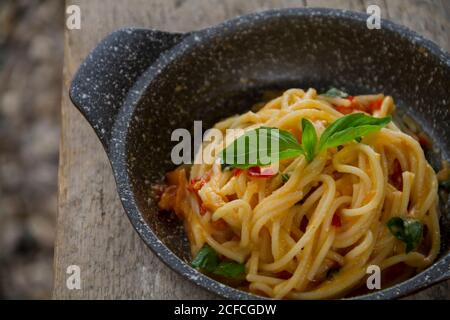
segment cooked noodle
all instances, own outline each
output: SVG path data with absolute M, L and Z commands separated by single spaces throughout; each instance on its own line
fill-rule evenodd
M 245 264 L 245 282 L 241 285 L 251 292 L 279 299 L 318 299 L 342 297 L 365 283 L 367 267 L 374 264 L 385 270 L 398 264 L 416 272 L 429 266 L 436 259 L 440 244 L 437 201 L 438 184 L 435 173 L 426 160 L 421 145 L 391 122 L 384 128 L 363 138 L 361 142 L 355 141 L 321 152 L 309 164 L 303 155 L 279 161 L 279 173 L 269 178 L 254 177 L 231 169 L 223 170 L 218 160 L 213 164 L 193 164 L 188 179 L 183 177 L 185 169 L 178 169 L 176 178 L 172 175 L 172 190 L 166 190 L 162 207 L 174 210 L 184 221 L 193 256 L 207 243 L 224 258 Z M 226 136 L 226 129 L 241 129 L 245 132 L 262 126 L 274 127 L 291 132 L 300 140 L 301 133 L 300 120 L 305 117 L 312 122 L 319 136 L 330 123 L 343 116 L 336 106 L 349 107 L 346 99 L 321 96 L 314 90 L 289 89 L 256 112 L 249 112 L 223 120 L 214 126 L 224 134 L 225 141 L 217 138 L 204 144 L 202 152 L 216 155 L 233 140 Z M 406 254 L 404 242 L 397 239 L 386 226 L 387 220 L 397 216 L 414 218 L 425 226 L 424 239 L 416 249 Z M 372 100 L 381 99 L 381 105 L 371 113 L 376 117 L 383 117 L 391 114 L 395 108 L 393 99 L 389 96 L 371 95 L 354 98 L 362 111 Z M 203 181 L 197 193 L 188 191 L 189 181 Z M 289 180 L 283 181 L 282 174 L 289 174 Z M 339 270 L 330 277 L 331 271 Z M 166 202 L 172 194 L 171 203 Z

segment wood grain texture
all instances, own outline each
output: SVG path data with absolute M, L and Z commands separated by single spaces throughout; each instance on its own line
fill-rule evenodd
M 53 298 L 58 299 L 158 299 L 207 299 L 216 297 L 196 286 L 170 270 L 141 241 L 126 217 L 118 199 L 110 166 L 100 143 L 91 128 L 71 103 L 68 96 L 70 82 L 81 61 L 95 45 L 108 33 L 120 27 L 129 26 L 149 27 L 169 31 L 187 31 L 201 29 L 237 15 L 274 8 L 306 6 L 322 6 L 363 11 L 368 4 L 376 3 L 381 6 L 383 17 L 404 24 L 430 38 L 449 51 L 449 22 L 450 10 L 446 1 L 417 1 L 403 0 L 389 1 L 343 0 L 330 1 L 324 0 L 245 0 L 155 0 L 151 1 L 139 0 L 118 1 L 88 0 L 67 1 L 67 3 L 80 5 L 82 14 L 82 30 L 65 31 L 65 54 L 59 174 L 59 206 L 54 266 L 55 276 Z M 69 290 L 66 286 L 67 275 L 66 270 L 69 265 L 78 265 L 81 270 L 81 290 Z M 415 295 L 411 298 L 449 298 L 450 292 L 447 282 Z

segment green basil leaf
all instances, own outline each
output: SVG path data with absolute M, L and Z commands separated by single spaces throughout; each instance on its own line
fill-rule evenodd
M 287 173 L 283 173 L 281 174 L 282 180 L 285 184 L 289 179 L 290 177 L 291 176 Z
M 405 221 L 405 229 L 408 237 L 410 241 L 407 243 L 406 252 L 409 252 L 415 249 L 420 243 L 422 239 L 423 235 L 423 224 L 420 222 L 416 220 L 409 219 Z
M 302 119 L 303 132 L 302 139 L 302 144 L 299 144 L 296 139 L 291 133 L 276 128 L 266 127 L 262 127 L 249 131 L 234 141 L 226 148 L 221 151 L 219 155 L 223 169 L 231 167 L 245 169 L 254 166 L 263 166 L 271 164 L 287 158 L 295 157 L 303 153 L 309 162 L 311 161 L 317 153 L 327 148 L 338 146 L 354 139 L 358 141 L 362 136 L 379 130 L 391 121 L 391 117 L 380 118 L 376 118 L 360 113 L 355 113 L 340 118 L 331 124 L 324 132 L 317 144 L 317 134 L 313 125 L 306 119 Z
M 413 219 L 409 219 L 398 217 L 393 217 L 386 223 L 390 231 L 396 238 L 400 240 L 406 244 L 406 254 L 413 250 L 418 246 L 422 239 L 423 235 L 423 225 L 420 221 Z
M 290 133 L 277 128 L 265 127 L 261 127 L 254 130 L 249 131 L 232 142 L 228 147 L 221 151 L 219 155 L 221 159 L 221 163 L 227 166 L 244 169 L 254 166 L 262 166 L 271 164 L 279 161 L 283 159 L 297 156 L 303 152 L 302 148 L 294 136 Z
M 317 136 L 314 125 L 308 120 L 305 118 L 303 118 L 301 124 L 302 122 L 302 145 L 305 155 L 306 159 L 310 162 L 314 159 L 316 151 L 317 141 Z
M 398 239 L 402 241 L 406 240 L 405 236 L 404 227 L 404 222 L 402 218 L 400 217 L 392 217 L 387 223 L 387 225 L 391 233 Z
M 348 97 L 348 94 L 336 88 L 332 87 L 326 92 L 322 94 L 322 95 L 330 97 L 335 97 L 344 98 Z
M 220 262 L 219 256 L 215 250 L 211 247 L 209 245 L 205 245 L 197 254 L 193 260 L 191 264 L 194 268 L 210 273 L 222 276 L 224 277 L 237 279 L 241 277 L 245 272 L 245 265 L 232 261 Z
M 214 272 L 219 264 L 219 257 L 217 253 L 214 249 L 207 245 L 206 245 L 202 247 L 193 260 L 191 264 L 193 268 L 204 270 L 208 272 Z
M 325 130 L 321 136 L 319 144 L 319 151 L 335 146 L 339 145 L 360 137 L 366 134 L 377 131 L 386 125 L 391 121 L 391 117 L 377 118 L 369 116 L 363 113 L 353 113 L 340 118 L 335 121 Z M 363 128 L 356 129 L 356 128 L 361 127 Z
M 357 139 L 370 133 L 378 131 L 382 128 L 382 126 L 370 125 L 366 125 L 364 126 L 348 128 L 342 131 L 336 133 L 329 138 L 322 147 L 325 149 L 335 147 L 346 143 L 355 139 Z
M 229 278 L 238 279 L 242 277 L 242 276 L 245 272 L 245 265 L 236 262 L 231 261 L 227 262 L 221 262 L 213 272 L 213 274 L 218 275 Z

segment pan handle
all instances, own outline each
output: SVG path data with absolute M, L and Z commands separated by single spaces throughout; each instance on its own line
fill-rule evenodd
M 183 40 L 188 34 L 171 33 L 147 29 L 125 28 L 111 33 L 98 44 L 82 63 L 71 84 L 69 95 L 74 105 L 78 108 L 94 129 L 105 149 L 108 153 L 111 131 L 117 116 L 129 91 L 139 77 L 148 67 L 154 63 L 161 54 Z

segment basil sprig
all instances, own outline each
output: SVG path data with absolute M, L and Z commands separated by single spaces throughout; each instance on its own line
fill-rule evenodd
M 392 121 L 390 116 L 381 118 L 372 117 L 362 113 L 352 113 L 336 120 L 325 130 L 321 136 L 318 148 L 319 152 L 328 148 L 336 147 L 352 140 L 360 138 L 370 133 L 378 131 Z
M 225 277 L 227 278 L 238 279 L 245 273 L 245 265 L 232 261 L 224 261 L 220 262 L 219 256 L 215 250 L 206 244 L 197 254 L 193 260 L 191 264 L 194 268 L 213 274 Z
M 419 221 L 414 219 L 410 219 L 398 217 L 393 217 L 386 223 L 390 231 L 396 238 L 400 240 L 406 244 L 406 254 L 413 250 L 418 246 L 422 239 L 423 235 L 423 224 Z
M 265 127 L 261 127 L 247 132 L 231 143 L 227 148 L 223 149 L 219 155 L 223 166 L 227 166 L 244 169 L 254 166 L 259 166 L 268 165 L 287 158 L 291 158 L 303 154 L 308 161 L 312 161 L 317 154 L 323 150 L 341 145 L 353 140 L 359 141 L 361 137 L 379 130 L 391 121 L 391 117 L 377 118 L 369 116 L 363 113 L 353 113 L 340 118 L 333 122 L 322 134 L 319 141 L 313 124 L 308 120 L 303 118 L 301 122 L 302 128 L 302 140 L 300 145 L 295 137 L 289 132 L 277 128 Z
M 322 94 L 323 96 L 334 97 L 345 98 L 349 96 L 348 94 L 336 88 L 332 87 L 326 92 Z
M 336 147 L 350 141 L 355 140 L 359 143 L 362 136 L 378 131 L 385 126 L 391 121 L 391 117 L 377 118 L 369 116 L 363 113 L 354 113 L 340 118 L 333 122 L 323 133 L 318 141 L 315 129 L 312 123 L 308 120 L 304 118 L 302 120 L 302 145 L 306 159 L 311 162 L 317 154 L 326 149 Z
M 209 246 L 205 246 L 200 249 L 200 250 L 195 257 L 191 263 L 192 267 L 203 270 L 209 272 L 213 272 L 217 267 L 220 261 L 219 262 L 219 257 L 215 250 Z
M 317 138 L 317 134 L 314 126 L 310 121 L 305 118 L 303 118 L 301 122 L 302 126 L 302 142 L 305 158 L 310 162 L 314 159 L 316 152 Z

